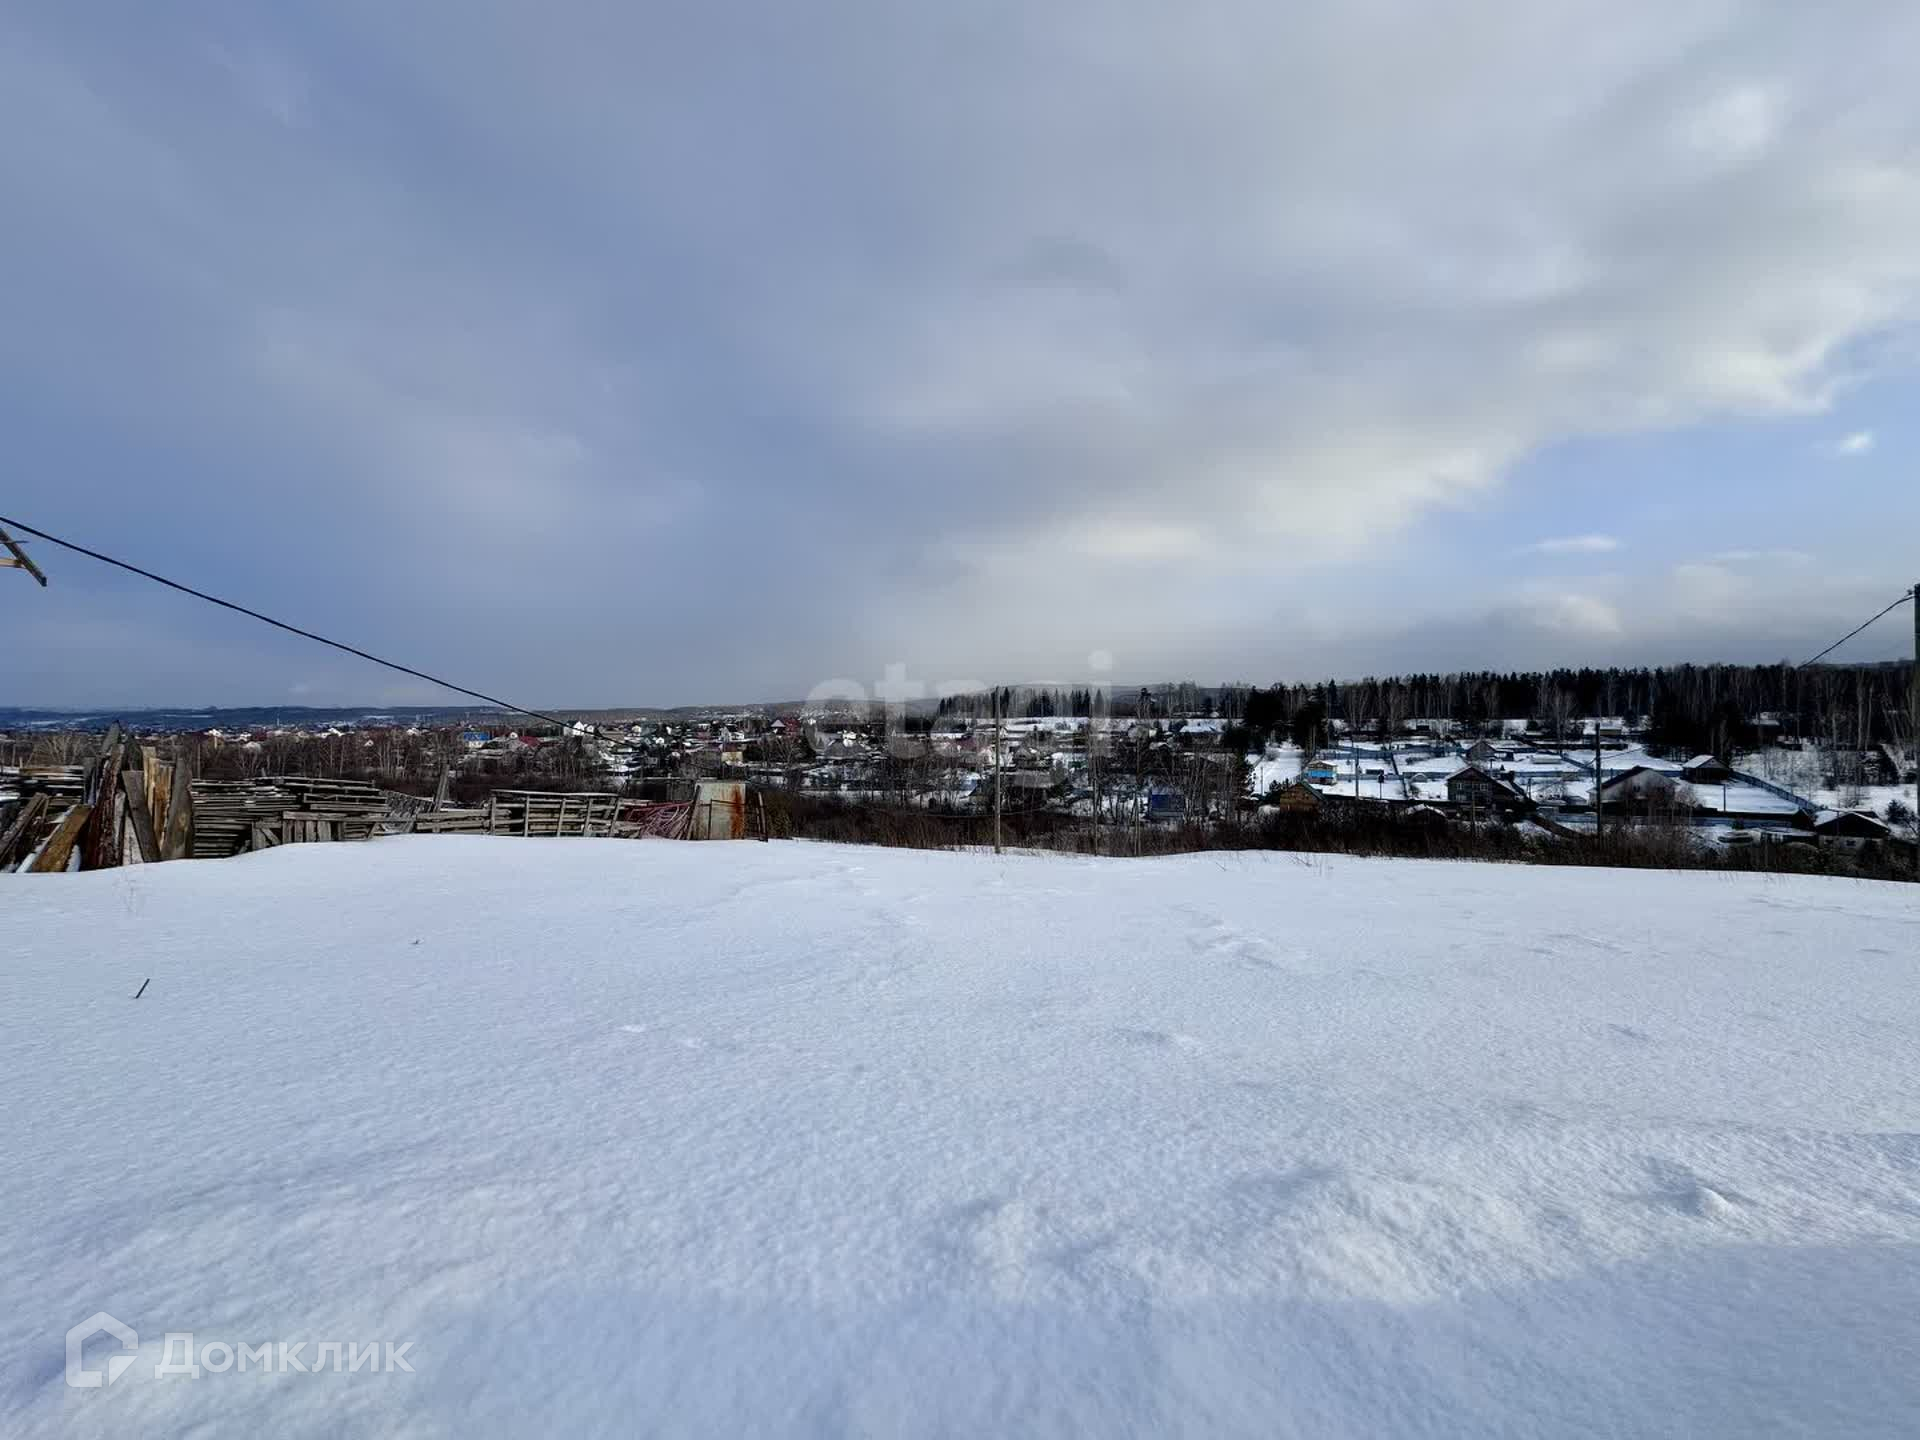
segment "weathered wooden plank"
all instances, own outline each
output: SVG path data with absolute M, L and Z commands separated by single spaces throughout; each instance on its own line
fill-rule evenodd
M 0 838 L 0 870 L 4 870 L 25 847 L 27 841 L 50 803 L 46 795 L 38 794 L 29 798 L 6 831 Z
M 61 817 L 54 830 L 36 854 L 27 868 L 33 873 L 57 873 L 65 870 L 83 828 L 92 812 L 92 808 L 83 802 L 70 807 Z
M 182 754 L 174 761 L 166 825 L 160 842 L 163 860 L 174 860 L 187 857 L 191 848 L 193 802 L 191 783 L 193 766 L 190 756 Z
M 483 833 L 489 828 L 489 813 L 482 810 L 444 810 L 417 816 L 414 823 L 417 833 L 438 833 L 461 832 Z
M 94 808 L 82 844 L 82 866 L 88 870 L 110 868 L 119 865 L 118 811 L 115 802 L 125 747 L 118 737 L 117 722 L 109 732 L 109 742 L 89 786 L 88 799 Z
M 121 777 L 127 802 L 127 812 L 140 860 L 144 863 L 154 863 L 160 859 L 160 849 L 148 803 L 143 772 L 129 769 L 123 772 Z
M 156 836 L 164 838 L 171 791 L 172 767 L 170 762 L 160 760 L 152 748 L 147 746 L 144 772 L 147 801 Z

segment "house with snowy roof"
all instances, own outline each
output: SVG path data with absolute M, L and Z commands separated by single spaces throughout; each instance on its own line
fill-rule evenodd
M 1681 768 L 1681 778 L 1688 784 L 1729 784 L 1736 778 L 1731 767 L 1713 754 L 1700 754 L 1686 761 Z
M 1606 777 L 1601 789 L 1602 807 L 1627 808 L 1646 808 L 1677 805 L 1682 799 L 1680 782 L 1672 775 L 1645 765 L 1636 765 Z
M 1489 814 L 1529 809 L 1533 803 L 1528 795 L 1508 778 L 1471 763 L 1450 775 L 1446 781 L 1448 801 L 1459 808 Z
M 1814 835 L 1820 843 L 1844 849 L 1859 849 L 1869 844 L 1886 842 L 1891 836 L 1890 827 L 1874 816 L 1860 811 L 1842 811 L 1828 810 L 1817 813 L 1813 820 Z

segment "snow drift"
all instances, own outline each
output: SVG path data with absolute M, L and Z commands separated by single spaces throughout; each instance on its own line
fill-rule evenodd
M 1920 1413 L 1920 890 L 1825 880 L 1218 855 L 1124 862 L 771 846 L 437 838 L 286 848 L 231 861 L 0 880 L 0 1095 L 0 1432 L 10 1435 L 568 1434 L 1914 1434 Z M 262 1369 L 159 1378 L 168 1330 L 233 1344 L 403 1342 L 413 1371 Z M 111 1385 L 65 1384 L 63 1335 L 101 1310 L 139 1331 L 134 1363 Z

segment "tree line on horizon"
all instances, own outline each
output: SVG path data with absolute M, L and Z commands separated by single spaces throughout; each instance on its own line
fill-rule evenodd
M 999 714 L 1032 718 L 1100 714 L 1133 720 L 1202 715 L 1228 721 L 1230 745 L 1255 745 L 1279 736 L 1307 744 L 1323 743 L 1330 719 L 1386 736 L 1414 720 L 1443 721 L 1471 733 L 1503 720 L 1525 719 L 1557 739 L 1581 735 L 1588 717 L 1616 718 L 1645 731 L 1654 746 L 1723 755 L 1759 743 L 1762 717 L 1770 717 L 1779 732 L 1861 751 L 1883 743 L 1909 743 L 1912 663 L 1800 666 L 1780 664 L 1683 664 L 1659 667 L 1566 667 L 1541 671 L 1418 673 L 1352 680 L 1197 686 L 1193 681 L 1110 691 L 1040 686 L 1000 687 Z M 994 709 L 994 691 L 943 697 L 936 710 L 939 716 L 985 716 Z

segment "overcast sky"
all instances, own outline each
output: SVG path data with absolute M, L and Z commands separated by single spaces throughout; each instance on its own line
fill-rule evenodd
M 836 676 L 871 685 L 897 663 L 910 680 L 1246 679 L 1585 662 L 1803 658 L 1887 602 L 1920 573 L 1920 98 L 1920 4 L 1430 0 L 1109 0 L 265 3 L 14 3 L 0 9 L 0 512 L 524 704 L 681 703 L 797 696 Z M 442 693 L 37 544 L 51 588 L 0 571 L 0 704 L 413 703 Z M 1904 655 L 1911 623 L 1896 611 L 1841 658 Z

